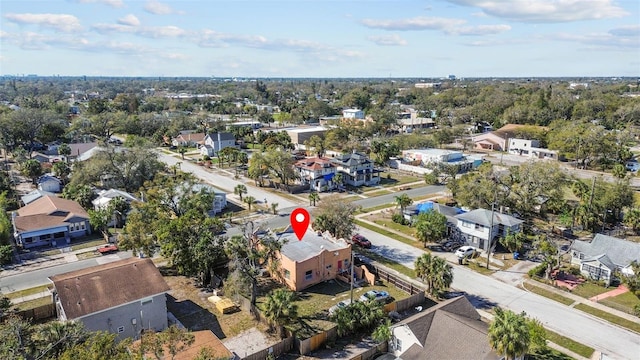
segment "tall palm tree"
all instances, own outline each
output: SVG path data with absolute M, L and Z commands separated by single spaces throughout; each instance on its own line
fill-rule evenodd
M 247 193 L 247 189 L 245 185 L 241 184 L 238 184 L 234 189 L 234 194 L 239 195 L 241 201 L 243 201 L 242 196 L 243 194 Z
M 280 337 L 284 339 L 284 326 L 297 319 L 298 315 L 297 311 L 299 306 L 295 302 L 296 298 L 296 294 L 289 290 L 281 288 L 272 291 L 268 294 L 264 306 L 264 315 L 270 322 L 272 326 L 277 326 Z
M 86 337 L 87 333 L 82 323 L 78 322 L 65 322 L 56 321 L 45 324 L 39 325 L 35 334 L 34 339 L 40 350 L 40 355 L 47 358 L 56 358 L 67 349 L 68 349 L 83 341 Z
M 320 200 L 320 198 L 317 192 L 314 191 L 309 194 L 310 207 L 311 206 L 316 206 L 316 202 Z
M 344 180 L 344 176 L 341 172 L 337 172 L 334 176 L 333 178 L 333 182 L 339 187 L 342 185 L 343 185 Z
M 277 209 L 279 205 L 278 203 L 271 203 L 271 208 L 274 215 L 277 215 Z
M 248 204 L 248 209 L 250 212 L 253 203 L 254 203 L 256 199 L 252 196 L 246 196 L 243 201 Z
M 525 313 L 517 314 L 510 310 L 506 310 L 496 307 L 494 319 L 490 325 L 488 331 L 489 341 L 493 349 L 499 354 L 505 356 L 507 360 L 514 359 L 527 353 L 530 346 L 530 331 Z
M 425 253 L 415 260 L 415 270 L 417 277 L 427 282 L 428 292 L 434 296 L 438 296 L 448 289 L 453 280 L 453 273 L 451 265 L 447 263 L 444 259 L 436 256 L 433 256 L 429 253 Z
M 405 193 L 401 194 L 403 195 L 397 196 L 395 197 L 395 201 L 396 203 L 400 208 L 401 213 L 404 213 L 405 208 L 413 203 L 413 200 Z

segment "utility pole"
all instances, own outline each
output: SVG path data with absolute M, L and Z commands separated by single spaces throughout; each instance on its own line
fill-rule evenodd
M 491 213 L 491 218 L 489 232 L 489 237 L 487 249 L 487 261 L 486 266 L 487 270 L 489 270 L 490 264 L 490 258 L 493 247 L 493 232 L 494 222 L 495 204 L 495 200 L 492 204 Z
M 351 266 L 350 273 L 350 304 L 353 304 L 353 300 L 354 280 L 354 261 L 353 244 L 351 247 L 351 253 L 350 268 Z

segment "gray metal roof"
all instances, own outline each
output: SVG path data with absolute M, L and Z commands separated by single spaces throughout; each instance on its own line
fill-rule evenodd
M 603 254 L 607 256 L 610 261 L 617 266 L 621 267 L 625 267 L 635 260 L 640 260 L 640 243 L 636 243 L 629 241 L 601 234 L 597 234 L 591 242 L 582 241 L 576 240 L 572 245 L 572 249 L 580 252 L 584 254 L 586 258 L 596 258 Z
M 491 215 L 492 211 L 484 209 L 476 209 L 469 212 L 455 216 L 457 217 L 455 218 L 465 221 L 489 227 L 491 226 Z M 509 215 L 500 213 L 496 211 L 494 212 L 493 225 L 502 224 L 502 225 L 510 227 L 524 223 L 523 221 Z
M 337 240 L 333 240 L 329 234 L 317 235 L 310 227 L 300 241 L 293 233 L 284 233 L 280 235 L 280 237 L 288 240 L 281 250 L 282 255 L 293 261 L 301 262 L 316 256 L 325 250 L 329 251 L 342 250 L 351 246 L 345 241 L 341 239 Z

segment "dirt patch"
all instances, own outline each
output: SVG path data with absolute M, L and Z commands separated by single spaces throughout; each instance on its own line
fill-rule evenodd
M 222 339 L 234 337 L 243 332 L 252 328 L 255 328 L 266 333 L 267 327 L 263 324 L 258 322 L 247 312 L 242 310 L 229 314 L 222 314 L 216 310 L 213 304 L 206 300 L 213 293 L 203 291 L 194 285 L 194 280 L 183 276 L 165 276 L 165 279 L 171 289 L 168 294 L 167 299 L 167 309 L 188 329 L 194 331 L 208 329 L 215 333 L 218 338 Z
M 227 339 L 223 342 L 228 349 L 241 357 L 253 354 L 266 348 L 278 342 L 278 340 L 265 334 L 256 328 L 252 328 L 233 337 Z

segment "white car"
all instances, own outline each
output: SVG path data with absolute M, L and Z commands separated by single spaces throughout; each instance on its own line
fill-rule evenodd
M 350 299 L 346 299 L 339 302 L 335 305 L 329 308 L 329 315 L 333 315 L 338 309 L 346 307 L 351 304 L 351 300 Z
M 462 259 L 463 258 L 471 257 L 475 254 L 476 250 L 477 249 L 472 246 L 462 246 L 456 250 L 455 254 L 458 258 Z

